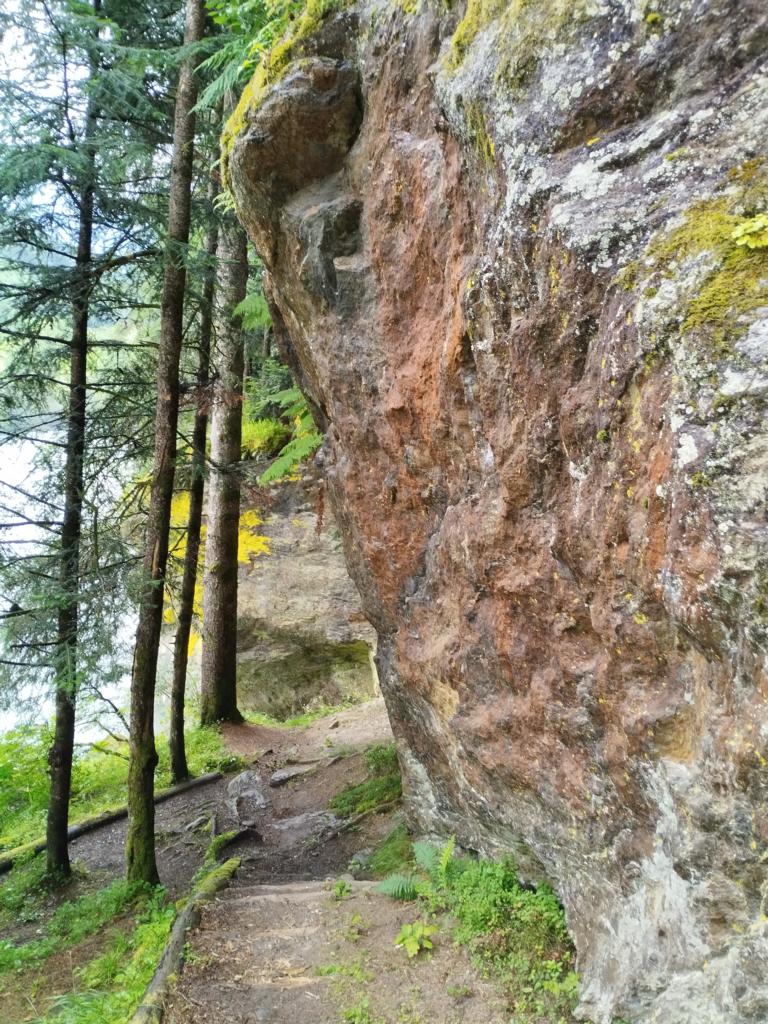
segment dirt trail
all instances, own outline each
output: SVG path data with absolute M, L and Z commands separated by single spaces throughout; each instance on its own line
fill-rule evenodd
M 326 809 L 331 795 L 366 776 L 361 754 L 353 752 L 392 738 L 382 703 L 375 701 L 322 721 L 298 733 L 241 727 L 226 730 L 229 743 L 245 756 L 264 748 L 254 775 L 246 777 L 240 790 L 253 784 L 250 794 L 235 798 L 241 822 L 251 823 L 249 836 L 231 848 L 243 857 L 243 865 L 233 885 L 205 909 L 200 925 L 190 937 L 188 962 L 169 1000 L 166 1024 L 324 1024 L 351 1021 L 355 1024 L 499 1024 L 506 1019 L 500 997 L 469 965 L 465 953 L 452 947 L 447 924 L 438 925 L 432 952 L 410 960 L 393 943 L 403 924 L 416 921 L 420 910 L 413 904 L 397 903 L 373 891 L 374 882 L 354 880 L 347 870 L 353 855 L 376 846 L 396 824 L 397 814 L 371 814 L 360 823 L 359 830 L 348 829 Z M 271 785 L 275 772 L 298 772 L 282 785 Z
M 265 881 L 323 878 L 343 872 L 353 854 L 365 846 L 375 846 L 391 827 L 390 816 L 372 815 L 360 832 L 337 832 L 341 823 L 326 811 L 330 797 L 367 776 L 360 752 L 377 742 L 388 742 L 392 737 L 382 700 L 376 700 L 324 718 L 307 727 L 290 729 L 243 725 L 223 730 L 229 746 L 242 757 L 265 799 L 266 807 L 254 810 L 252 829 L 232 848 L 244 861 L 236 885 Z M 210 843 L 210 818 L 215 815 L 217 832 L 244 827 L 230 793 L 233 775 L 176 796 L 156 807 L 157 856 L 161 880 L 173 899 L 186 893 Z M 52 998 L 73 987 L 77 970 L 101 952 L 115 927 L 129 927 L 133 916 L 129 914 L 108 929 L 52 956 L 42 972 L 36 968 L 4 978 L 0 991 L 0 1022 L 11 1024 L 35 1018 L 46 1012 Z M 124 819 L 84 835 L 70 844 L 73 861 L 88 870 L 86 875 L 77 874 L 69 886 L 53 893 L 31 920 L 13 922 L 0 932 L 0 938 L 22 943 L 40 936 L 41 926 L 61 901 L 73 899 L 123 876 L 126 823 Z M 299 772 L 294 780 L 276 788 L 268 780 L 278 769 Z M 239 808 L 248 821 L 248 800 L 239 800 Z
M 433 952 L 411 960 L 393 942 L 403 924 L 413 922 L 416 911 L 412 905 L 398 904 L 372 891 L 373 882 L 348 881 L 346 895 L 338 901 L 330 884 L 313 881 L 234 888 L 211 905 L 191 940 L 191 957 L 173 993 L 165 1024 L 341 1024 L 345 1021 L 364 1024 L 501 1024 L 507 1020 L 501 998 L 468 964 L 465 954 L 454 949 L 444 929 L 437 929 Z
M 368 814 L 351 828 L 327 809 L 332 796 L 368 777 L 362 753 L 372 745 L 393 739 L 382 700 L 375 700 L 294 730 L 245 725 L 225 728 L 226 741 L 248 766 L 244 771 L 169 800 L 157 808 L 158 856 L 161 878 L 173 896 L 186 892 L 209 841 L 212 816 L 218 833 L 234 830 L 241 834 L 223 855 L 237 854 L 243 863 L 232 885 L 205 909 L 199 927 L 190 935 L 188 961 L 169 999 L 166 1024 L 465 1024 L 499 1024 L 506 1019 L 499 996 L 470 967 L 465 953 L 453 947 L 447 923 L 439 923 L 433 951 L 410 960 L 393 943 L 403 924 L 414 922 L 422 911 L 415 905 L 395 902 L 373 891 L 372 884 L 348 873 L 353 857 L 374 850 L 400 820 L 399 810 Z M 20 1023 L 46 1011 L 52 997 L 75 984 L 76 970 L 99 952 L 109 930 L 53 956 L 38 978 L 34 971 L 17 975 L 2 997 L 1 1020 Z M 89 877 L 80 884 L 90 888 L 122 874 L 125 822 L 118 822 L 73 842 L 73 857 L 89 866 Z M 36 921 L 16 929 L 19 938 L 33 937 Z

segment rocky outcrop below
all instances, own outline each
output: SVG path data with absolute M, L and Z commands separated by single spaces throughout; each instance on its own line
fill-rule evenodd
M 379 694 L 373 657 L 376 647 L 376 634 L 363 615 L 358 594 L 346 568 L 340 537 L 332 512 L 319 503 L 317 480 L 306 479 L 279 485 L 272 494 L 269 512 L 260 512 L 263 521 L 257 530 L 267 539 L 268 551 L 240 570 L 238 604 L 238 704 L 244 710 L 260 712 L 282 720 L 327 705 L 366 700 Z
M 582 981 L 578 1015 L 601 1024 L 617 1019 L 668 1024 L 757 1024 L 768 1019 L 768 771 L 768 530 L 765 517 L 768 476 L 768 84 L 764 73 L 768 12 L 762 0 L 474 0 L 447 13 L 442 4 L 363 3 L 327 14 L 310 37 L 294 39 L 280 73 L 251 87 L 231 129 L 226 169 L 238 212 L 262 256 L 276 332 L 328 436 L 323 457 L 348 564 L 378 635 L 380 680 L 401 751 L 412 815 L 421 829 L 455 834 L 463 845 L 488 853 L 514 850 L 524 877 L 550 879 L 566 906 Z

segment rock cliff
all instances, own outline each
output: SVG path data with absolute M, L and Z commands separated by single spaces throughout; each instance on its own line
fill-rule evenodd
M 466 846 L 485 852 L 514 851 L 524 877 L 550 879 L 564 902 L 578 951 L 583 1019 L 674 1024 L 754 1024 L 768 1020 L 768 705 L 768 529 L 766 525 L 768 350 L 768 10 L 763 0 L 480 0 L 448 9 L 439 2 L 363 2 L 343 8 L 312 0 L 313 9 L 249 86 L 227 132 L 226 172 L 240 216 L 262 256 L 276 331 L 328 436 L 323 455 L 349 566 L 378 635 L 380 680 L 400 746 L 412 814 L 421 829 L 452 833 Z

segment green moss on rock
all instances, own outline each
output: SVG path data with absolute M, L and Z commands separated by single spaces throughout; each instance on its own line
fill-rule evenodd
M 753 162 L 729 174 L 730 183 L 720 194 L 694 204 L 686 211 L 680 224 L 670 231 L 662 231 L 653 238 L 642 263 L 629 265 L 621 279 L 625 287 L 647 272 L 644 268 L 650 266 L 650 274 L 665 278 L 676 278 L 685 265 L 698 258 L 709 258 L 712 266 L 695 292 L 687 300 L 683 311 L 681 333 L 706 332 L 716 350 L 727 350 L 734 339 L 747 330 L 747 315 L 768 304 L 768 249 L 758 246 L 750 247 L 739 243 L 747 228 L 760 218 L 754 207 L 765 202 L 766 169 L 756 167 Z
M 472 104 L 467 107 L 466 114 L 468 129 L 478 157 L 486 167 L 492 168 L 495 164 L 495 144 L 488 131 L 484 114 L 479 104 Z
M 258 68 L 242 92 L 239 102 L 224 126 L 221 138 L 223 184 L 228 188 L 228 159 L 235 141 L 245 128 L 250 115 L 258 108 L 270 87 L 284 76 L 289 65 L 301 56 L 301 43 L 316 32 L 327 15 L 349 6 L 351 0 L 307 0 L 302 12 L 291 22 L 286 15 L 285 31 L 281 38 L 263 55 Z
M 481 31 L 502 14 L 509 0 L 469 0 L 464 17 L 457 27 L 451 41 L 451 47 L 449 61 L 451 67 L 456 68 L 460 66 L 474 40 Z M 527 0 L 514 0 L 518 4 L 524 4 Z
M 453 35 L 447 63 L 452 71 L 460 67 L 475 39 L 485 28 L 498 19 L 500 23 L 497 46 L 501 53 L 497 78 L 512 88 L 519 84 L 535 69 L 544 44 L 559 38 L 568 26 L 585 20 L 588 14 L 587 0 L 469 0 L 465 15 Z

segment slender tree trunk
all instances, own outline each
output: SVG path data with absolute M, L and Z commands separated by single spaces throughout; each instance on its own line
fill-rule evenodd
M 247 239 L 241 227 L 230 219 L 220 229 L 218 257 L 219 261 L 214 324 L 215 346 L 213 358 L 215 386 L 211 419 L 211 465 L 209 477 L 208 509 L 203 587 L 203 637 L 201 699 L 201 722 L 209 724 L 222 720 L 243 721 L 237 707 L 236 666 L 238 561 L 237 563 L 240 504 L 240 475 L 244 338 L 240 319 L 233 310 L 245 298 L 247 277 Z
M 178 783 L 189 777 L 184 738 L 184 715 L 189 641 L 193 616 L 195 591 L 197 580 L 204 493 L 205 450 L 207 429 L 207 390 L 209 372 L 215 278 L 215 265 L 218 236 L 217 226 L 213 226 L 206 236 L 206 254 L 209 261 L 203 285 L 199 342 L 199 359 L 197 379 L 198 400 L 192 438 L 192 457 L 189 512 L 187 528 L 186 547 L 174 648 L 169 744 L 172 781 Z
M 145 544 L 144 579 L 134 655 L 131 689 L 130 756 L 128 788 L 129 819 L 126 846 L 127 877 L 131 881 L 158 882 L 154 833 L 154 773 L 157 762 L 154 732 L 154 702 L 157 662 L 162 620 L 164 582 L 168 551 L 170 510 L 174 480 L 179 397 L 179 367 L 183 328 L 183 311 L 186 276 L 185 251 L 189 236 L 195 115 L 198 87 L 195 72 L 199 57 L 189 57 L 182 66 L 176 98 L 169 206 L 169 224 L 161 314 L 161 328 L 158 358 L 153 478 Z M 203 38 L 205 15 L 203 0 L 186 0 L 185 45 L 193 44 Z
M 70 874 L 68 847 L 68 822 L 74 742 L 77 681 L 78 604 L 83 480 L 83 461 L 86 415 L 86 373 L 89 311 L 89 284 L 87 274 L 91 258 L 94 192 L 92 186 L 86 188 L 81 198 L 80 227 L 73 306 L 73 329 L 70 356 L 70 377 L 63 521 L 61 539 L 62 550 L 60 567 L 61 603 L 58 611 L 56 661 L 55 721 L 54 738 L 49 753 L 49 762 L 51 783 L 47 819 L 47 869 L 49 873 Z
M 69 809 L 74 746 L 77 685 L 77 662 L 83 486 L 83 463 L 85 440 L 88 337 L 95 180 L 96 168 L 93 141 L 98 116 L 94 104 L 89 102 L 84 135 L 85 167 L 80 194 L 78 245 L 72 288 L 72 327 L 63 514 L 59 576 L 61 593 L 57 616 L 54 738 L 48 754 L 50 781 L 46 834 L 47 873 L 66 877 L 71 874 L 68 846 Z M 93 0 L 93 10 L 97 15 L 101 8 L 101 0 Z

